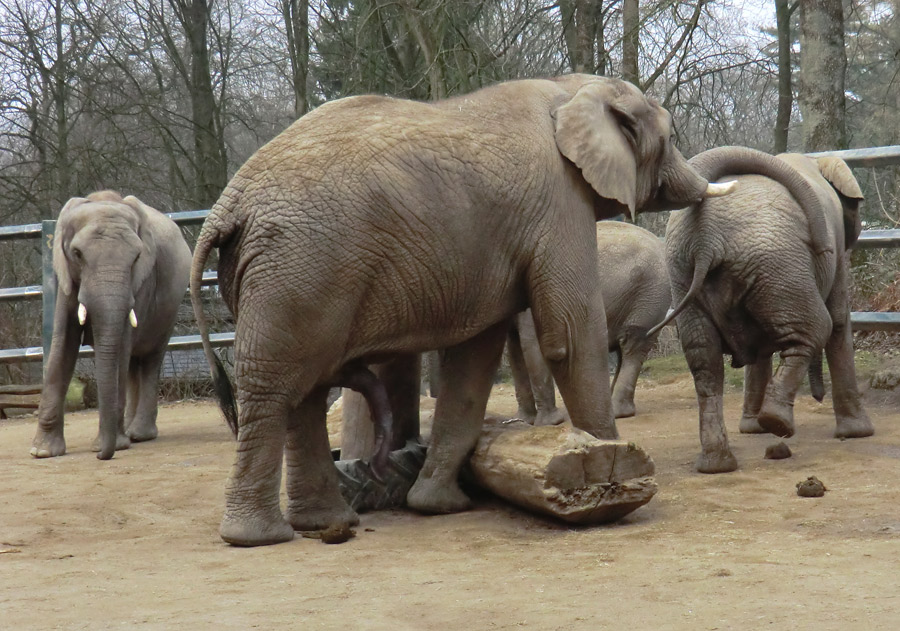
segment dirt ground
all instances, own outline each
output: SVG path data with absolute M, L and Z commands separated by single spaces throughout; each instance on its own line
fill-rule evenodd
M 70 413 L 67 418 L 67 456 L 35 461 L 28 455 L 34 417 L 0 422 L 0 629 L 158 629 L 189 628 L 246 629 L 617 629 L 898 629 L 900 618 L 900 408 L 870 405 L 877 436 L 842 442 L 831 438 L 834 423 L 828 398 L 823 406 L 806 397 L 797 403 L 798 434 L 787 441 L 795 455 L 786 461 L 763 460 L 764 449 L 776 439 L 738 434 L 739 393 L 726 398 L 727 427 L 741 470 L 713 477 L 692 471 L 698 449 L 696 404 L 689 376 L 664 384 L 644 384 L 638 393 L 638 417 L 619 421 L 620 434 L 644 447 L 655 460 L 660 491 L 650 503 L 612 526 L 576 528 L 527 514 L 483 494 L 477 497 L 477 509 L 460 515 L 425 517 L 403 511 L 363 514 L 357 537 L 339 546 L 301 537 L 288 544 L 252 549 L 229 548 L 216 534 L 223 507 L 223 486 L 235 447 L 215 408 L 208 402 L 164 405 L 159 414 L 160 437 L 100 463 L 88 449 L 97 428 L 96 412 Z M 822 499 L 798 498 L 794 485 L 814 474 L 830 489 Z M 515 411 L 510 387 L 496 387 L 490 408 L 500 413 Z

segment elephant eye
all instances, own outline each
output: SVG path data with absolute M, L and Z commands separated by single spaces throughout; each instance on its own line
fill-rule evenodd
M 83 257 L 81 250 L 76 247 L 77 248 L 72 248 L 72 252 L 73 256 L 77 261 L 81 261 Z

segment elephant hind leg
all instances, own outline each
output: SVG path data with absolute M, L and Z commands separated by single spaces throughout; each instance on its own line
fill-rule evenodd
M 470 508 L 470 500 L 459 487 L 457 480 L 462 464 L 477 442 L 484 419 L 485 410 L 492 386 L 492 380 L 499 364 L 509 323 L 503 321 L 463 343 L 445 350 L 440 372 L 441 376 L 440 393 L 436 404 L 431 441 L 423 468 L 407 496 L 407 504 L 413 509 L 427 513 L 451 513 Z
M 328 387 L 318 387 L 296 407 L 288 411 L 288 419 L 285 448 L 287 478 L 286 487 L 288 497 L 287 520 L 293 530 L 302 531 L 320 530 L 331 527 L 343 528 L 355 525 L 359 522 L 358 516 L 347 503 L 340 492 L 337 470 L 332 459 L 328 438 L 326 420 Z
M 685 356 L 693 377 L 699 405 L 701 451 L 696 463 L 697 471 L 704 473 L 722 473 L 737 470 L 737 461 L 730 449 L 723 416 L 724 363 L 721 337 L 712 321 L 695 305 L 691 304 L 677 317 L 678 328 Z
M 655 336 L 652 340 L 647 338 L 647 330 L 634 329 L 627 332 L 619 342 L 619 364 L 612 387 L 613 407 L 615 418 L 624 418 L 634 416 L 636 412 L 634 400 L 636 386 L 642 365 L 650 352 L 655 342 Z
M 225 542 L 238 546 L 251 546 L 268 545 L 291 540 L 295 532 L 281 514 L 279 493 L 286 431 L 287 403 L 284 393 L 256 391 L 252 396 L 242 390 L 239 415 L 236 457 L 226 484 L 226 507 L 219 533 Z

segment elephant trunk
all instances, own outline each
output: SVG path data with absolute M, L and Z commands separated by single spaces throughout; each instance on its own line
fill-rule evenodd
M 694 167 L 677 151 L 672 151 L 670 157 L 664 161 L 660 174 L 660 189 L 655 199 L 646 210 L 655 211 L 677 209 L 697 203 L 709 197 L 716 197 L 725 195 L 731 192 L 734 188 L 735 183 L 713 183 Z
M 131 333 L 130 316 L 132 309 L 131 285 L 129 278 L 127 284 L 123 281 L 105 283 L 88 290 L 83 286 L 79 297 L 84 305 L 91 323 L 95 354 L 95 375 L 98 389 L 99 427 L 99 452 L 97 457 L 102 460 L 110 459 L 114 455 L 119 428 L 123 421 L 125 376 L 130 358 Z
M 814 188 L 801 173 L 782 160 L 763 152 L 745 147 L 727 146 L 709 150 L 693 157 L 689 163 L 699 174 L 711 182 L 727 175 L 755 174 L 771 178 L 786 188 L 802 208 L 808 220 L 812 248 L 817 255 L 834 250 L 833 243 L 829 240 L 825 216 L 820 198 Z

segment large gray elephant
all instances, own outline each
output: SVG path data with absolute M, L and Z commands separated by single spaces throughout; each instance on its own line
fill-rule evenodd
M 645 229 L 620 221 L 597 222 L 597 264 L 606 318 L 609 351 L 618 353 L 618 365 L 611 385 L 614 416 L 618 419 L 635 415 L 634 393 L 641 367 L 656 341 L 657 335 L 648 335 L 649 331 L 665 317 L 671 303 L 671 293 L 662 239 Z M 510 332 L 508 348 L 519 410 L 516 415 L 536 425 L 558 424 L 565 417 L 556 406 L 552 375 L 540 352 L 530 310 L 518 315 Z
M 671 215 L 666 234 L 667 258 L 676 306 L 670 318 L 676 316 L 680 338 L 695 384 L 699 403 L 701 450 L 696 469 L 708 473 L 727 472 L 737 468 L 723 423 L 723 353 L 731 354 L 733 367 L 745 366 L 745 393 L 740 432 L 769 432 L 782 437 L 794 434 L 793 405 L 796 393 L 813 358 L 819 358 L 824 347 L 832 379 L 837 438 L 872 436 L 874 429 L 861 404 L 856 382 L 849 305 L 849 251 L 860 234 L 859 204 L 863 195 L 847 164 L 837 158 L 812 159 L 799 154 L 783 154 L 776 157 L 741 147 L 723 147 L 695 156 L 690 164 L 712 181 L 721 176 L 739 174 L 737 191 L 726 199 L 706 201 Z M 771 355 L 780 351 L 781 361 L 773 376 Z
M 43 392 L 38 413 L 38 428 L 31 447 L 31 455 L 38 458 L 60 456 L 67 450 L 64 435 L 64 401 L 81 342 L 94 347 L 100 421 L 98 436 L 93 446 L 99 459 L 111 459 L 115 450 L 128 448 L 129 443 L 154 439 L 158 432 L 156 424 L 159 370 L 189 281 L 191 252 L 175 222 L 131 195 L 124 198 L 110 190 L 70 199 L 59 214 L 53 244 L 53 265 L 58 285 L 51 347 L 45 368 Z
M 595 221 L 620 213 L 678 207 L 724 191 L 696 175 L 673 145 L 670 114 L 625 81 L 575 74 L 554 79 L 511 81 L 437 103 L 421 103 L 378 96 L 351 97 L 327 103 L 299 120 L 253 155 L 234 176 L 204 222 L 195 250 L 191 284 L 195 313 L 224 407 L 240 443 L 226 489 L 226 510 L 219 532 L 226 542 L 249 546 L 288 541 L 296 531 L 353 524 L 359 519 L 341 497 L 327 438 L 325 419 L 327 388 L 366 366 L 404 354 L 445 348 L 430 450 L 421 473 L 407 497 L 409 506 L 425 512 L 453 512 L 470 506 L 457 481 L 458 469 L 476 441 L 511 317 L 531 305 L 541 346 L 575 425 L 605 439 L 617 436 L 609 395 L 604 314 L 596 266 Z M 219 280 L 223 296 L 235 316 L 235 372 L 239 417 L 228 400 L 230 388 L 207 341 L 207 327 L 198 293 L 203 265 L 214 247 L 219 247 Z M 287 515 L 278 506 L 283 456 L 287 461 Z

